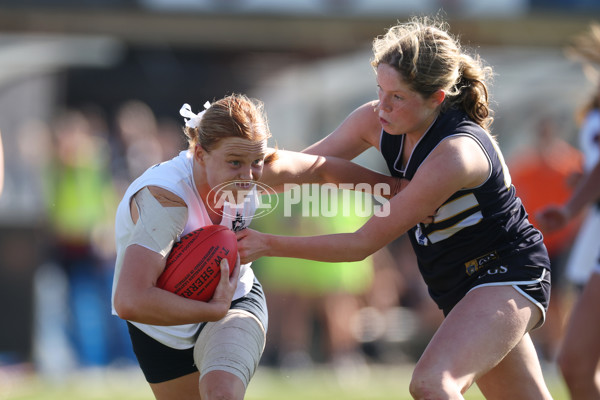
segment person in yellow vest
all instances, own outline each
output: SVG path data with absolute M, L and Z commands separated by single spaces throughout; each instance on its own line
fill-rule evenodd
M 52 126 L 54 138 L 54 153 L 44 179 L 48 221 L 49 237 L 53 239 L 48 245 L 54 262 L 63 270 L 67 280 L 69 308 L 67 330 L 80 366 L 105 366 L 109 361 L 108 341 L 111 336 L 107 330 L 105 309 L 110 306 L 110 277 L 112 272 L 103 256 L 101 246 L 102 236 L 99 232 L 111 231 L 117 200 L 109 167 L 110 155 L 107 140 L 94 132 L 90 122 L 83 113 L 77 110 L 68 110 L 59 114 Z

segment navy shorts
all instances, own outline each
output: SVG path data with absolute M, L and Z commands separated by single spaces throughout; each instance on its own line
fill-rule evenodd
M 550 299 L 551 285 L 551 273 L 547 268 L 527 265 L 525 266 L 508 265 L 504 264 L 481 271 L 469 280 L 469 284 L 465 289 L 464 294 L 478 287 L 491 286 L 511 286 L 528 299 L 539 308 L 542 314 L 542 318 L 535 328 L 540 327 L 544 322 Z M 445 316 L 449 313 L 456 303 L 449 306 L 442 308 Z
M 150 383 L 159 383 L 178 378 L 198 371 L 195 364 L 193 354 L 194 348 L 180 350 L 172 348 L 161 343 L 146 334 L 129 322 L 127 322 L 133 349 L 146 380 Z M 230 308 L 246 310 L 256 316 L 261 322 L 267 331 L 267 312 L 265 296 L 261 285 L 256 279 L 251 291 L 244 297 L 233 301 Z M 198 335 L 205 325 L 199 324 Z

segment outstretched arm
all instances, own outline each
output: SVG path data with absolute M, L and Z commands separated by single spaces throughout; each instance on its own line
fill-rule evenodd
M 358 186 L 367 192 L 388 197 L 393 193 L 395 188 L 399 183 L 398 179 L 374 171 L 347 160 L 335 157 L 326 157 L 294 152 L 279 150 L 275 160 L 265 165 L 260 181 L 279 191 L 284 191 L 286 184 L 322 183 L 344 184 L 346 188 L 355 190 Z
M 600 162 L 598 162 L 591 171 L 582 177 L 569 200 L 562 206 L 550 206 L 539 212 L 536 216 L 542 230 L 547 232 L 551 232 L 559 229 L 566 225 L 570 220 L 576 216 L 590 203 L 600 199 Z
M 300 258 L 328 262 L 358 261 L 367 257 L 393 240 L 419 221 L 417 215 L 428 214 L 419 209 L 414 212 L 401 212 L 401 208 L 408 206 L 411 202 L 406 200 L 409 185 L 406 190 L 400 193 L 389 201 L 389 215 L 380 217 L 373 216 L 356 232 L 314 236 L 297 237 L 266 234 L 249 229 L 245 229 L 236 233 L 238 240 L 238 249 L 242 262 L 249 262 L 264 256 Z
M 571 198 L 565 206 L 565 208 L 569 217 L 573 217 L 580 213 L 585 206 L 594 201 L 600 199 L 600 162 L 598 162 L 592 170 L 582 178 L 582 180 L 575 190 Z
M 369 191 L 374 194 L 392 198 L 407 182 L 379 173 L 358 165 L 349 161 L 371 147 L 378 147 L 381 128 L 378 115 L 376 111 L 377 101 L 371 101 L 357 108 L 327 137 L 309 147 L 299 154 L 281 151 L 275 161 L 265 165 L 262 181 L 281 192 L 284 184 L 321 183 L 348 184 L 354 190 L 358 184 L 365 184 L 361 190 Z M 382 187 L 390 191 L 381 192 Z

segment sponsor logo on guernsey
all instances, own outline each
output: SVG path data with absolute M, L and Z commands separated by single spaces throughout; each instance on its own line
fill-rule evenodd
M 471 260 L 465 263 L 465 270 L 466 274 L 470 276 L 472 275 L 486 266 L 486 264 L 499 259 L 498 253 L 495 251 L 491 252 Z

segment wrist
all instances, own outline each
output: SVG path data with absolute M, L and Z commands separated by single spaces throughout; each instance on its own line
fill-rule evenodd
M 263 251 L 263 256 L 271 257 L 276 256 L 276 251 L 275 247 L 277 244 L 276 237 L 273 235 L 269 234 L 265 234 L 265 245 L 266 245 Z
M 210 308 L 209 312 L 207 314 L 206 322 L 213 322 L 221 320 L 227 313 L 231 304 L 226 304 L 220 299 L 215 301 L 211 300 L 208 304 Z

